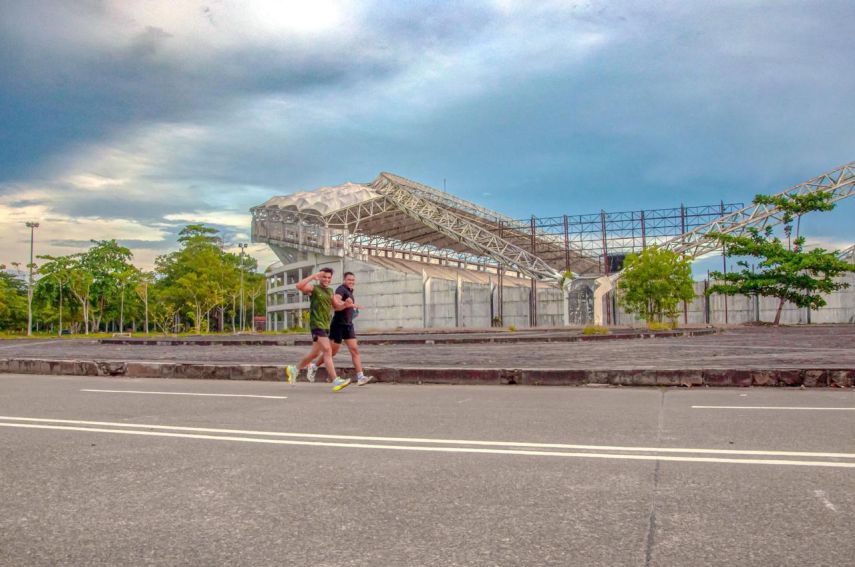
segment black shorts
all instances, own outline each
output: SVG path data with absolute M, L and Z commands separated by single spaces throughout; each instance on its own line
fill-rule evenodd
M 325 338 L 329 337 L 329 329 L 311 328 L 311 334 L 313 342 L 317 341 L 319 337 Z
M 343 340 L 348 340 L 356 338 L 355 330 L 353 324 L 336 324 L 331 327 L 329 336 L 332 341 L 338 344 L 342 343 Z

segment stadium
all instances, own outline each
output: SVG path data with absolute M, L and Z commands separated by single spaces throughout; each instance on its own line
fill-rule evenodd
M 541 327 L 594 324 L 630 325 L 638 322 L 619 308 L 613 288 L 627 254 L 653 244 L 696 258 L 718 252 L 716 243 L 704 236 L 711 231 L 734 234 L 783 223 L 783 212 L 774 206 L 733 203 L 611 213 L 516 219 L 401 176 L 382 172 L 370 183 L 350 183 L 274 197 L 252 209 L 252 242 L 267 243 L 281 261 L 268 268 L 267 329 L 279 330 L 301 326 L 308 302 L 294 287 L 297 281 L 325 266 L 336 270 L 335 283 L 346 270 L 356 274 L 358 302 L 365 305 L 358 322 L 363 329 L 488 327 L 492 326 Z M 706 296 L 703 292 L 707 282 L 696 282 L 696 300 L 683 306 L 683 324 L 722 324 L 754 321 L 777 307 L 777 300 L 755 297 Z M 852 195 L 855 182 L 854 161 L 779 193 L 790 195 L 827 191 L 835 202 Z M 830 295 L 828 307 L 813 312 L 792 308 L 785 310 L 782 322 L 855 322 L 855 301 L 851 290 Z M 840 253 L 843 258 L 855 255 L 852 247 Z

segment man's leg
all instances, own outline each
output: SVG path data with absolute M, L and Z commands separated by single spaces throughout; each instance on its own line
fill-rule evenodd
M 331 354 L 333 359 L 339 351 L 341 347 L 341 343 L 332 342 L 331 346 L 332 350 Z M 324 362 L 323 353 L 321 352 L 313 362 L 317 366 L 321 366 Z
M 332 357 L 332 351 L 331 342 L 328 337 L 319 337 L 317 343 L 319 347 L 328 375 L 331 379 L 335 380 L 337 376 Z M 310 359 L 315 357 L 313 356 L 308 358 Z
M 296 384 L 297 378 L 301 370 L 314 358 L 320 347 L 317 342 L 314 342 L 310 353 L 302 359 L 297 366 L 289 365 L 285 367 L 286 380 L 292 385 Z
M 344 341 L 350 353 L 353 363 L 355 369 L 358 374 L 362 374 L 363 370 L 361 362 L 361 358 L 358 346 L 357 339 L 347 339 Z
M 360 386 L 364 385 L 373 380 L 373 376 L 364 376 L 363 369 L 357 339 L 355 338 L 344 339 L 350 353 L 353 363 L 357 373 L 357 385 Z
M 316 357 L 319 352 L 322 352 L 323 348 L 321 344 L 321 340 L 329 340 L 325 338 L 318 338 L 313 344 L 311 350 L 309 354 L 302 358 L 297 367 L 298 372 L 304 368 Z

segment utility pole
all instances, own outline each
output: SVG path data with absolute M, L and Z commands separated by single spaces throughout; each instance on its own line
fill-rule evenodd
M 30 255 L 29 270 L 28 293 L 28 328 L 27 335 L 32 336 L 32 309 L 33 287 L 33 267 L 34 229 L 39 227 L 39 222 L 26 222 L 26 226 L 31 229 Z
M 247 243 L 239 243 L 238 245 L 240 249 L 240 263 L 239 267 L 240 271 L 240 310 L 241 322 L 240 327 L 242 333 L 244 330 L 245 310 L 244 303 L 244 264 L 243 262 L 244 252 L 248 245 Z

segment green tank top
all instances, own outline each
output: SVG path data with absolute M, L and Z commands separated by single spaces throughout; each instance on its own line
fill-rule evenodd
M 310 297 L 310 318 L 309 323 L 310 329 L 330 329 L 332 313 L 332 298 L 334 293 L 331 287 L 324 288 L 318 285 L 314 287 Z

